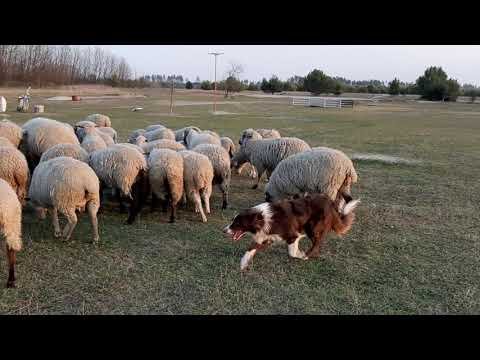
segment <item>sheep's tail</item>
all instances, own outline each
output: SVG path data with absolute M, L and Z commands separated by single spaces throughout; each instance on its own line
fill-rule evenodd
M 351 228 L 353 224 L 355 217 L 354 211 L 360 202 L 360 200 L 358 199 L 346 203 L 346 205 L 341 209 L 336 209 L 334 206 L 333 217 L 333 222 L 332 227 L 335 232 L 339 235 L 343 235 L 347 233 Z

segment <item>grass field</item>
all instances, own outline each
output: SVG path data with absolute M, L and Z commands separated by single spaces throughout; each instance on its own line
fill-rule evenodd
M 93 112 L 109 114 L 123 141 L 131 130 L 159 122 L 175 129 L 188 125 L 214 130 L 237 141 L 241 130 L 250 127 L 276 128 L 284 135 L 300 137 L 313 146 L 327 146 L 340 149 L 348 154 L 369 153 L 397 156 L 422 161 L 418 164 L 388 164 L 372 161 L 354 161 L 360 180 L 353 188 L 353 196 L 362 200 L 354 227 L 343 239 L 329 235 L 320 258 L 306 262 L 290 259 L 284 246 L 277 246 L 258 254 L 246 273 L 239 270 L 240 259 L 249 244 L 247 237 L 235 245 L 220 232 L 237 211 L 264 201 L 263 186 L 256 190 L 250 190 L 251 178 L 236 176 L 232 179 L 230 208 L 222 212 L 220 191 L 214 188 L 212 213 L 204 225 L 191 209 L 180 209 L 177 224 L 169 224 L 167 215 L 160 212 L 150 213 L 146 207 L 134 225 L 123 225 L 126 216 L 113 210 L 114 202 L 99 217 L 100 245 L 94 248 L 90 243 L 90 225 L 86 214 L 82 215 L 70 243 L 64 243 L 54 238 L 51 220 L 38 220 L 28 213 L 24 215 L 24 250 L 18 254 L 17 290 L 0 289 L 0 313 L 15 314 L 364 314 L 419 314 L 478 313 L 480 309 L 480 250 L 478 205 L 480 201 L 480 106 L 473 104 L 421 104 L 403 102 L 338 110 L 290 106 L 287 99 L 264 99 L 241 96 L 222 101 L 217 109 L 232 114 L 212 116 L 210 105 L 191 105 L 195 102 L 209 103 L 213 98 L 200 92 L 177 92 L 174 117 L 169 115 L 168 93 L 155 90 L 137 90 L 137 94 L 145 94 L 147 98 L 52 102 L 36 96 L 32 102 L 46 104 L 46 116 L 72 124 Z M 6 261 L 2 245 L 0 252 L 0 285 L 6 282 Z M 21 124 L 34 116 L 9 111 L 8 118 Z M 132 106 L 145 107 L 141 112 L 129 112 Z M 300 245 L 305 249 L 310 243 L 306 238 Z M 8 97 L 13 110 L 14 98 Z

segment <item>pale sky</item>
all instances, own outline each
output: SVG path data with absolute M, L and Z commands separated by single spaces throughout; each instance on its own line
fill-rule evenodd
M 224 78 L 229 62 L 241 63 L 245 69 L 240 78 L 256 81 L 274 74 L 283 80 L 293 75 L 303 76 L 316 67 L 331 76 L 340 76 L 353 80 L 364 80 L 375 79 L 389 81 L 396 77 L 402 81 L 413 82 L 429 66 L 440 66 L 447 72 L 448 76 L 457 79 L 461 84 L 466 83 L 480 85 L 480 46 L 473 45 L 467 46 L 440 46 L 426 45 L 422 46 L 390 45 L 369 46 L 363 45 L 341 45 L 335 46 L 313 45 L 216 45 L 102 45 L 117 55 L 123 56 L 136 71 L 138 76 L 145 74 L 178 74 L 194 81 L 197 75 L 203 80 L 213 80 L 214 72 L 214 59 L 208 53 L 213 51 L 226 53 L 218 57 L 217 76 L 220 79 Z

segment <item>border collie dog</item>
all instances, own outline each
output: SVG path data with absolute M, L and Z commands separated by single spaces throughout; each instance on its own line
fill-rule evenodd
M 231 224 L 224 228 L 223 232 L 231 236 L 234 241 L 238 241 L 248 232 L 253 234 L 253 242 L 241 260 L 241 270 L 245 270 L 257 251 L 263 250 L 273 243 L 284 241 L 288 246 L 288 252 L 291 257 L 305 260 L 318 256 L 324 238 L 331 230 L 341 236 L 350 230 L 354 220 L 354 211 L 361 200 L 352 200 L 350 196 L 339 194 L 346 202 L 342 208 L 338 209 L 336 203 L 323 194 L 310 194 L 303 197 L 296 196 L 292 199 L 282 200 L 270 203 L 263 203 L 243 211 L 234 217 Z M 306 254 L 299 249 L 299 240 L 306 235 L 311 239 L 312 245 Z

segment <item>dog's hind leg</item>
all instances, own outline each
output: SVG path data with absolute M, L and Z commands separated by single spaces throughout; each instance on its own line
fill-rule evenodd
M 318 257 L 320 254 L 320 250 L 323 243 L 323 241 L 328 231 L 327 230 L 323 225 L 324 224 L 318 224 L 316 228 L 314 228 L 312 232 L 309 236 L 310 237 L 312 242 L 312 246 L 307 252 L 307 257 L 311 258 Z

